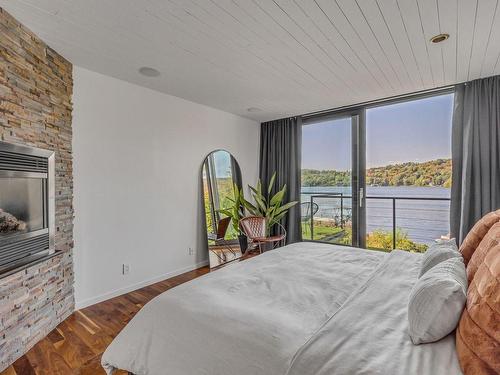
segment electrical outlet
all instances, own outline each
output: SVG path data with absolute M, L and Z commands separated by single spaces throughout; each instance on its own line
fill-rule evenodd
M 189 247 L 188 251 L 189 255 L 194 255 L 194 249 L 191 247 Z
M 128 264 L 123 264 L 122 267 L 122 274 L 124 275 L 129 274 L 130 270 L 130 265 Z

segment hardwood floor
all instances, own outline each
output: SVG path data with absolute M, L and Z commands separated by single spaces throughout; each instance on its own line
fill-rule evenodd
M 211 271 L 207 266 L 177 276 L 85 308 L 75 312 L 58 326 L 28 352 L 0 374 L 1 375 L 100 375 L 105 373 L 100 364 L 101 356 L 113 339 L 142 307 L 153 298 L 167 290 Z M 239 261 L 259 255 L 258 251 L 249 251 Z M 128 374 L 123 371 L 114 375 Z
M 106 374 L 100 365 L 101 355 L 112 340 L 140 309 L 150 300 L 159 294 L 175 286 L 193 279 L 210 271 L 207 266 L 157 283 L 149 286 L 83 309 L 75 312 L 55 329 L 45 338 L 35 345 L 32 349 L 4 371 L 0 375 L 93 375 Z M 126 372 L 118 372 L 117 374 L 126 374 Z

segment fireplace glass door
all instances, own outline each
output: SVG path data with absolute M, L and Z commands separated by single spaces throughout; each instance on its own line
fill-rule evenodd
M 0 237 L 36 231 L 46 228 L 45 197 L 45 191 L 46 179 L 21 177 L 12 177 L 10 178 L 0 178 Z
M 18 270 L 55 253 L 55 189 L 54 178 L 55 154 L 51 151 L 30 147 L 0 142 L 0 275 L 4 275 Z

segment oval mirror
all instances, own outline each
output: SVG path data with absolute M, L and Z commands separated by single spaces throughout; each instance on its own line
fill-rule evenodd
M 203 197 L 208 243 L 210 269 L 240 258 L 243 252 L 240 246 L 238 236 L 239 215 L 234 214 L 236 205 L 236 211 L 242 212 L 242 208 L 235 201 L 235 184 L 241 192 L 242 181 L 240 168 L 235 158 L 228 152 L 224 150 L 217 150 L 210 153 L 203 162 L 202 171 Z

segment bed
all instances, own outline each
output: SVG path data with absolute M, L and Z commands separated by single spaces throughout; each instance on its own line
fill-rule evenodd
M 333 374 L 441 374 L 462 375 L 457 357 L 454 333 L 435 343 L 418 345 L 412 343 L 408 334 L 407 306 L 409 293 L 418 276 L 422 255 L 397 250 L 387 253 L 333 245 L 304 242 L 283 247 L 242 262 L 233 264 L 176 287 L 155 298 L 141 310 L 114 340 L 103 355 L 102 364 L 109 375 L 116 369 L 126 370 L 137 375 L 195 375 L 247 375 L 278 374 L 282 375 Z

